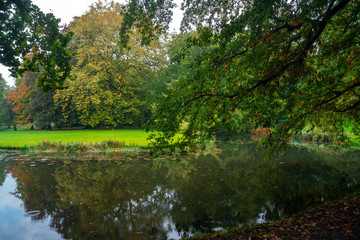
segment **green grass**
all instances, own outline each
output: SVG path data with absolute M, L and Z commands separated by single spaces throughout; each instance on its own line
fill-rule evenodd
M 354 128 L 352 123 L 350 122 L 348 123 L 347 124 L 343 126 L 344 131 L 348 133 L 347 135 L 352 143 L 353 144 L 353 148 L 356 149 L 360 150 L 360 138 L 353 133 L 351 132 L 354 132 Z
M 73 142 L 90 143 L 98 143 L 107 140 L 115 140 L 119 141 L 124 142 L 129 145 L 148 146 L 149 142 L 147 138 L 149 134 L 142 130 L 137 129 L 125 130 L 50 130 L 52 131 L 44 130 L 37 130 L 19 129 L 18 131 L 14 131 L 11 129 L 0 129 L 0 147 L 14 147 L 35 146 L 39 143 L 46 141 L 51 142 L 56 142 L 69 143 Z
M 353 145 L 353 147 L 352 148 L 360 150 L 360 138 L 354 134 L 349 134 L 346 136 L 348 136 L 350 140 Z

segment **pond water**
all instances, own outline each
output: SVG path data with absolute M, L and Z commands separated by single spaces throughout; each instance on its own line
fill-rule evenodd
M 237 141 L 225 143 L 217 142 L 215 147 L 200 155 L 187 157 L 178 162 L 170 159 L 149 160 L 146 153 L 135 156 L 131 154 L 100 154 L 96 156 L 85 156 L 83 161 L 80 157 L 24 156 L 14 153 L 0 152 L 0 239 L 24 240 L 61 239 L 175 239 L 196 234 L 238 226 L 249 225 L 275 219 L 301 211 L 309 207 L 340 198 L 346 195 L 360 190 L 360 152 L 337 155 L 312 152 L 302 149 L 293 149 L 287 156 L 277 159 L 264 159 L 256 149 L 256 145 L 246 137 Z

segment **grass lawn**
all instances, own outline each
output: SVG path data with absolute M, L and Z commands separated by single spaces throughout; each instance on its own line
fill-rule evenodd
M 347 136 L 348 136 L 350 140 L 353 144 L 354 146 L 353 148 L 360 150 L 360 138 L 358 137 L 353 133 L 352 132 L 354 131 L 353 127 L 351 123 L 348 124 L 344 126 L 343 127 L 345 132 L 348 132 Z
M 348 134 L 348 136 L 353 145 L 353 148 L 356 149 L 360 150 L 360 138 L 359 138 L 354 134 Z
M 100 142 L 106 140 L 117 140 L 121 142 L 125 142 L 127 144 L 135 144 L 141 146 L 146 146 L 150 143 L 146 140 L 149 134 L 144 131 L 140 129 L 120 130 L 50 130 L 52 131 L 44 130 L 37 130 L 19 129 L 18 131 L 14 131 L 11 129 L 0 129 L 0 147 L 13 147 L 34 146 L 44 141 L 55 142 L 63 142 L 61 143 L 76 142 L 91 143 Z

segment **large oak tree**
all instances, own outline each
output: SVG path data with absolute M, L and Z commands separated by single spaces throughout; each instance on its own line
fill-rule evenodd
M 63 108 L 64 119 L 68 119 L 72 109 L 77 113 L 82 124 L 93 127 L 98 126 L 140 126 L 150 117 L 151 107 L 148 96 L 151 85 L 158 77 L 166 62 L 163 43 L 155 40 L 145 47 L 140 46 L 140 35 L 133 31 L 129 41 L 130 50 L 119 45 L 119 31 L 122 21 L 121 11 L 123 6 L 114 2 L 103 2 L 99 1 L 90 7 L 90 10 L 80 17 L 75 19 L 70 25 L 70 29 L 74 34 L 70 47 L 77 51 L 72 73 L 76 79 L 66 82 L 67 89 L 58 91 L 55 97 L 57 104 Z
M 190 54 L 188 50 L 196 46 L 205 49 L 194 60 L 186 77 L 171 84 L 157 104 L 157 111 L 149 129 L 162 131 L 154 136 L 156 145 L 161 148 L 186 150 L 188 146 L 195 146 L 214 136 L 217 126 L 221 125 L 229 129 L 239 123 L 235 118 L 241 120 L 240 125 L 251 124 L 254 129 L 263 127 L 272 129 L 271 134 L 266 137 L 264 144 L 276 152 L 280 152 L 293 136 L 302 131 L 306 127 L 316 127 L 332 133 L 333 141 L 340 144 L 344 140 L 343 125 L 350 122 L 356 127 L 353 131 L 359 131 L 360 119 L 360 39 L 359 35 L 360 25 L 360 2 L 352 0 L 269 0 L 235 0 L 204 1 L 184 0 L 181 6 L 184 11 L 182 26 L 183 31 L 196 30 L 198 35 L 189 34 L 185 45 L 174 60 L 180 62 Z M 127 32 L 132 27 L 141 28 L 144 43 L 154 38 L 168 27 L 169 19 L 162 16 L 172 16 L 173 0 L 155 1 L 132 1 L 127 5 L 122 31 L 124 45 L 128 39 Z M 174 135 L 182 130 L 182 137 L 173 142 Z M 181 128 L 184 121 L 188 123 L 185 130 Z

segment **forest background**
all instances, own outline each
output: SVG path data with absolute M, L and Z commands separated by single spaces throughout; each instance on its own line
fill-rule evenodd
M 121 5 L 114 2 L 99 2 L 91 6 L 89 10 L 81 17 L 74 18 L 70 25 L 63 28 L 62 32 L 73 32 L 74 34 L 68 48 L 77 53 L 71 61 L 71 76 L 67 78 L 62 90 L 53 88 L 45 92 L 38 85 L 41 72 L 37 73 L 28 71 L 16 79 L 14 88 L 7 86 L 4 79 L 0 78 L 1 93 L 0 125 L 8 127 L 25 126 L 29 128 L 36 128 L 40 129 L 84 127 L 88 128 L 101 127 L 143 127 L 150 117 L 152 105 L 156 91 L 165 85 L 165 72 L 168 65 L 168 58 L 167 51 L 170 40 L 166 36 L 158 41 L 154 41 L 148 46 L 139 46 L 140 36 L 135 31 L 129 42 L 129 48 L 121 47 L 119 41 L 119 30 L 122 22 Z M 32 52 L 26 57 L 31 58 Z

